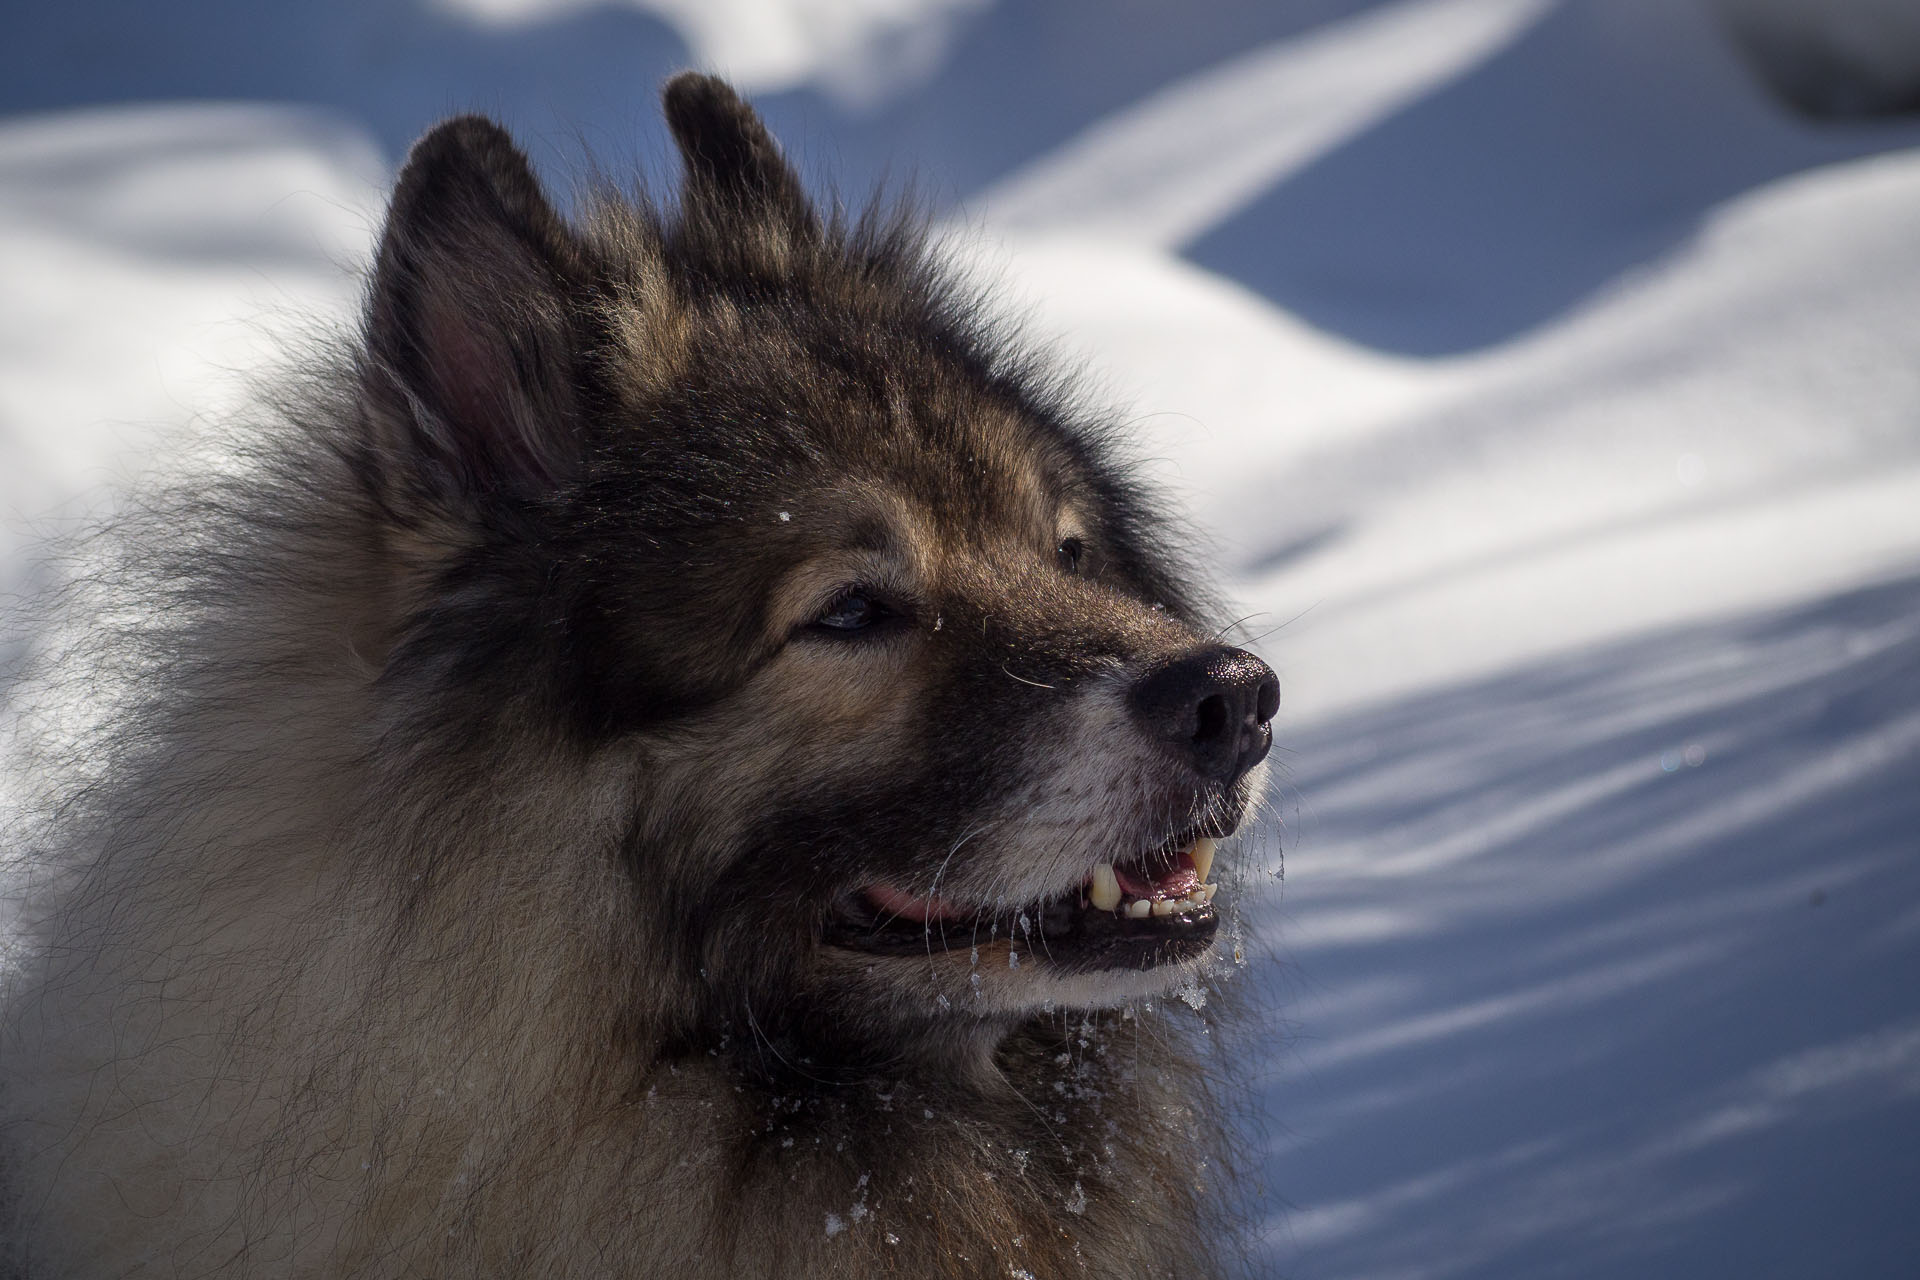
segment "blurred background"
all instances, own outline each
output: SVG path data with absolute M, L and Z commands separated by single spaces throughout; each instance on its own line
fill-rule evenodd
M 62 576 L 38 540 L 104 508 L 183 429 L 230 411 L 287 335 L 349 318 L 393 167 L 422 128 L 455 109 L 496 113 L 562 189 L 586 158 L 670 180 L 657 86 L 686 65 L 720 70 L 751 94 L 813 185 L 854 199 L 911 182 L 1003 306 L 1082 363 L 1212 546 L 1250 634 L 1284 680 L 1273 806 L 1241 860 L 1261 888 L 1235 922 L 1271 1030 L 1246 1068 L 1256 1099 L 1264 1268 L 1297 1279 L 1920 1276 L 1920 114 L 1920 5 L 1907 0 L 345 0 L 5 3 L 0 26 L 0 598 L 19 602 Z M 0 667 L 18 662 L 37 637 L 6 626 Z

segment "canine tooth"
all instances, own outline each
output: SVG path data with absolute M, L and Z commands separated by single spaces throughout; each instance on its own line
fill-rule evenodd
M 1211 903 L 1217 891 L 1218 886 L 1213 884 L 1204 884 L 1196 891 L 1201 897 L 1203 902 L 1207 903 Z
M 1089 891 L 1090 902 L 1096 908 L 1103 911 L 1111 911 L 1120 905 L 1122 894 L 1113 866 L 1103 862 L 1095 865 Z
M 1175 908 L 1175 903 L 1168 899 L 1154 899 L 1151 905 L 1151 914 L 1155 916 L 1171 915 Z
M 1148 917 L 1151 913 L 1151 903 L 1145 899 L 1135 899 L 1127 904 L 1126 914 L 1129 918 L 1138 919 Z
M 1206 837 L 1200 837 L 1194 843 L 1189 851 L 1189 857 L 1200 881 L 1204 883 L 1207 879 L 1216 851 L 1216 840 Z

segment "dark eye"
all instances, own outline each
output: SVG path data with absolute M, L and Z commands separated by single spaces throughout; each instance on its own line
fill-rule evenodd
M 1080 573 L 1086 560 L 1086 549 L 1082 540 L 1076 537 L 1071 537 L 1061 541 L 1056 550 L 1057 561 L 1063 571 L 1074 574 Z
M 814 621 L 814 627 L 830 632 L 847 633 L 863 631 L 890 615 L 885 605 L 861 588 L 849 588 L 836 597 Z

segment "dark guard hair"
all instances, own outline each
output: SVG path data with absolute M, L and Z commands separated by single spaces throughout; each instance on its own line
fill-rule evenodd
M 1222 1098 L 1233 1088 L 1213 959 L 1212 850 L 1255 802 L 1277 689 L 1258 659 L 1213 641 L 1208 607 L 1098 425 L 988 329 L 934 268 L 911 219 L 822 217 L 752 111 L 720 80 L 685 74 L 664 95 L 686 175 L 672 208 L 600 190 L 577 222 L 556 214 L 509 136 L 477 116 L 447 121 L 413 148 L 394 194 L 359 335 L 288 393 L 231 464 L 130 526 L 92 680 L 117 678 L 126 695 L 69 753 L 18 864 L 28 931 L 10 980 L 4 1045 L 13 1260 L 27 1275 L 1205 1277 L 1239 1269 L 1241 1209 Z

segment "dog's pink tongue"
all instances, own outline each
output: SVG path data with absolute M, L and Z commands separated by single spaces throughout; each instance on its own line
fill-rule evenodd
M 1131 899 L 1177 899 L 1185 896 L 1200 886 L 1200 879 L 1190 857 L 1183 851 L 1171 868 L 1150 878 L 1140 875 L 1139 869 L 1115 866 L 1114 874 L 1124 895 Z
M 959 919 L 965 914 L 962 909 L 935 897 L 919 897 L 887 885 L 882 884 L 869 887 L 866 893 L 871 902 L 881 911 L 905 920 L 924 923 L 935 920 Z

